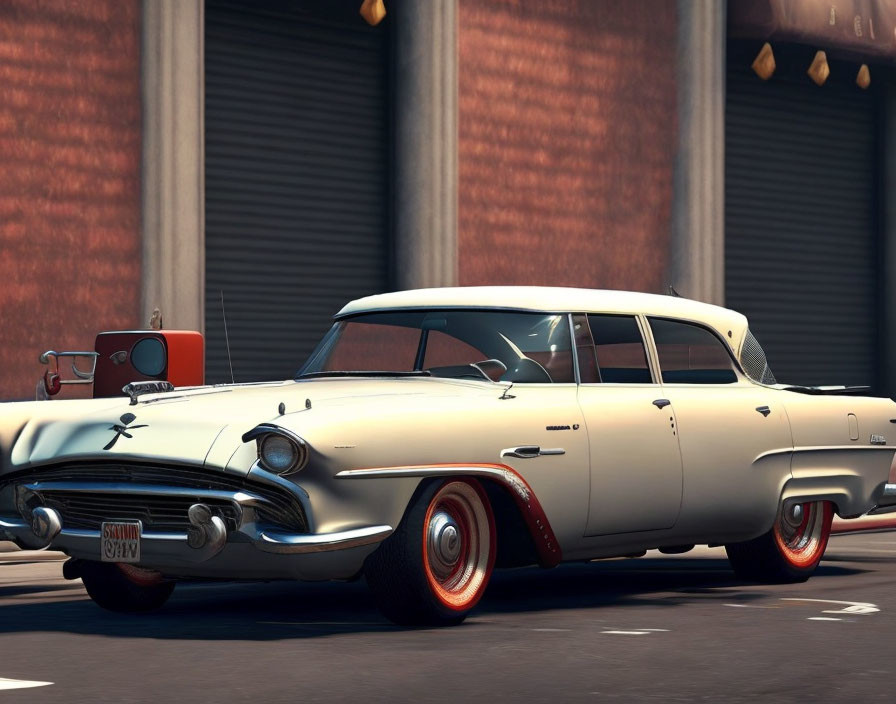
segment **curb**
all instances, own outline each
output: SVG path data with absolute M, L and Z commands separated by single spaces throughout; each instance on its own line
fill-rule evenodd
M 53 562 L 65 560 L 67 556 L 63 552 L 44 550 L 20 550 L 14 543 L 5 541 L 0 541 L 0 564 L 12 562 Z

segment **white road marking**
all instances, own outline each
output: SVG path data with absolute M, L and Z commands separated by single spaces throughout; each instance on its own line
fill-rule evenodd
M 630 635 L 647 635 L 650 633 L 646 631 L 634 631 L 612 630 L 607 631 L 603 631 L 602 634 L 607 634 Z
M 668 632 L 668 629 L 641 628 L 643 629 L 631 630 L 605 630 L 600 634 L 636 635 L 648 635 L 655 632 Z
M 879 612 L 881 610 L 874 604 L 870 603 L 833 600 L 802 598 L 780 598 L 784 601 L 792 601 L 822 603 L 844 605 L 844 608 L 838 609 L 823 610 L 822 613 L 839 614 L 860 614 L 865 615 Z
M 839 618 L 827 617 L 810 617 L 806 619 L 808 620 L 819 621 L 841 621 L 843 620 Z
M 775 606 L 768 606 L 752 605 L 742 604 L 724 603 L 723 606 L 738 608 L 744 608 L 767 609 L 777 609 L 781 607 Z
M 532 631 L 539 632 L 568 632 L 572 629 L 552 628 L 536 628 Z
M 4 678 L 0 678 L 0 690 L 6 690 L 30 688 L 45 686 L 55 684 L 51 682 L 19 680 Z

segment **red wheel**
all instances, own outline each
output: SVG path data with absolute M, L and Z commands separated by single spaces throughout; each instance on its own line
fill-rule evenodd
M 479 484 L 462 481 L 456 481 L 444 484 L 429 503 L 423 525 L 423 566 L 432 593 L 445 607 L 457 611 L 466 611 L 473 607 L 481 597 L 493 567 L 495 554 L 495 528 L 487 497 Z
M 388 618 L 402 625 L 452 625 L 460 623 L 481 598 L 488 584 L 496 554 L 496 535 L 494 519 L 488 497 L 480 483 L 472 479 L 450 479 L 424 483 L 418 490 L 397 530 L 369 557 L 365 566 L 365 576 L 379 607 Z
M 830 533 L 833 511 L 829 502 L 812 502 L 793 505 L 779 515 L 773 530 L 775 542 L 783 558 L 795 568 L 814 568 L 824 554 Z
M 779 513 L 772 530 L 754 540 L 725 546 L 729 560 L 735 572 L 742 578 L 758 581 L 787 582 L 805 581 L 813 573 L 824 554 L 829 538 L 834 509 L 830 502 L 820 501 L 786 505 Z

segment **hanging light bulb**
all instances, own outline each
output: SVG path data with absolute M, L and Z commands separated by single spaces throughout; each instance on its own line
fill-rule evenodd
M 363 0 L 360 10 L 361 16 L 372 26 L 378 25 L 386 15 L 386 9 L 383 0 Z
M 856 80 L 857 85 L 864 90 L 870 86 L 871 80 L 869 67 L 865 64 L 862 64 L 858 72 Z
M 776 69 L 776 64 L 773 52 L 770 45 L 767 41 L 762 47 L 753 62 L 751 67 L 756 74 L 763 80 L 767 80 L 772 76 Z
M 825 51 L 817 51 L 817 52 L 807 72 L 810 77 L 816 84 L 820 86 L 824 84 L 830 74 L 830 68 L 827 62 Z

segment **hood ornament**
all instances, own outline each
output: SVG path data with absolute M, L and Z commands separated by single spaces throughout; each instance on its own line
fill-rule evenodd
M 174 390 L 174 385 L 168 381 L 136 381 L 123 386 L 121 391 L 130 397 L 130 405 L 136 405 L 140 395 L 152 393 L 166 393 Z
M 117 433 L 108 444 L 103 447 L 103 450 L 110 450 L 121 436 L 131 439 L 133 436 L 127 431 L 148 426 L 147 424 L 134 425 L 130 425 L 136 418 L 134 414 L 130 413 L 126 413 L 120 417 L 121 424 L 115 424 L 108 429 L 113 430 Z

